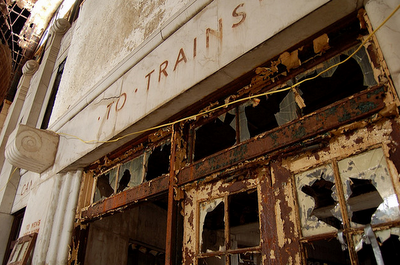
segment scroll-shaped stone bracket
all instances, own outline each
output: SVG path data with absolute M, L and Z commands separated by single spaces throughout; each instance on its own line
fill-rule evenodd
M 13 166 L 37 173 L 41 173 L 54 164 L 54 163 L 59 141 L 59 135 L 51 131 L 34 128 L 20 123 L 15 130 L 10 134 L 5 153 L 6 158 Z

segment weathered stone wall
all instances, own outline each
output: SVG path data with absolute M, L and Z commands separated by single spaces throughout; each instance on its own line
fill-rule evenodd
M 86 0 L 82 6 L 80 12 L 80 16 L 74 29 L 72 42 L 69 50 L 68 57 L 62 80 L 60 85 L 56 103 L 53 110 L 52 121 L 56 120 L 61 115 L 74 103 L 86 93 L 107 74 L 131 52 L 136 48 L 173 15 L 190 1 L 185 0 L 126 1 L 120 0 L 111 1 L 98 0 Z

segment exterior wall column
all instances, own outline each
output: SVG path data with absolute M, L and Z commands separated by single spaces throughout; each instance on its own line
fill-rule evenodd
M 379 44 L 392 77 L 398 95 L 400 95 L 400 64 L 399 60 L 400 52 L 399 46 L 400 40 L 400 33 L 398 29 L 400 22 L 400 10 L 398 10 L 376 33 Z M 369 18 L 374 29 L 376 29 L 392 12 L 398 6 L 399 2 L 396 0 L 369 0 L 365 7 Z
M 13 220 L 13 216 L 11 214 L 11 210 L 19 180 L 19 172 L 16 172 L 12 175 L 14 167 L 5 160 L 4 152 L 8 138 L 11 133 L 15 128 L 18 123 L 20 114 L 32 77 L 40 65 L 35 60 L 30 60 L 25 63 L 22 69 L 23 74 L 19 82 L 16 95 L 10 107 L 0 135 L 0 169 L 1 173 L 0 178 L 0 224 L 1 228 L 0 235 L 0 242 L 7 242 L 8 240 Z M 6 243 L 4 244 L 0 244 L 0 261 L 3 260 L 6 249 Z
M 32 127 L 36 127 L 48 88 L 51 87 L 50 81 L 61 43 L 64 34 L 69 29 L 70 25 L 66 19 L 58 19 L 52 26 L 42 61 L 40 65 L 33 61 L 28 61 L 24 67 L 23 71 L 23 75 L 20 81 L 16 98 L 13 103 L 10 110 L 0 136 L 0 166 L 1 170 L 0 181 L 0 224 L 1 228 L 0 235 L 0 242 L 7 242 L 9 235 L 13 219 L 11 212 L 12 207 L 20 179 L 19 171 L 14 172 L 15 167 L 5 160 L 4 152 L 6 147 L 9 135 L 14 131 L 18 124 L 28 125 Z M 3 259 L 6 247 L 5 244 L 0 244 L 0 260 Z M 56 189 L 55 193 L 60 192 Z M 34 78 L 31 77 L 35 73 Z
M 82 170 L 78 170 L 73 172 L 69 172 L 65 174 L 58 174 L 56 184 L 51 198 L 52 200 L 45 218 L 46 220 L 39 234 L 37 244 L 35 248 L 39 250 L 34 253 L 32 264 L 44 264 L 48 265 L 61 264 L 67 264 L 67 261 L 69 249 L 68 245 L 72 234 L 76 211 L 82 173 Z
M 38 121 L 42 107 L 43 107 L 45 98 L 48 88 L 51 88 L 53 84 L 50 83 L 53 71 L 60 47 L 62 38 L 69 28 L 70 26 L 69 22 L 65 19 L 58 19 L 53 25 L 50 30 L 50 34 L 46 50 L 45 50 L 42 62 L 36 75 L 37 80 L 33 82 L 27 94 L 25 103 L 21 112 L 20 123 L 33 127 L 37 127 Z

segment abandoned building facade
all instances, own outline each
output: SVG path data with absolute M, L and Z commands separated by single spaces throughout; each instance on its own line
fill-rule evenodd
M 400 178 L 400 100 L 400 2 L 396 0 L 175 0 L 133 1 L 77 0 L 63 16 L 57 8 L 34 54 L 24 64 L 12 103 L 4 100 L 0 149 L 0 260 L 5 264 L 232 264 L 395 264 L 400 257 Z

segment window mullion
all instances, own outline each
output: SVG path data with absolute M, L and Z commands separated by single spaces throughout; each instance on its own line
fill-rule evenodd
M 224 207 L 225 213 L 224 212 L 225 217 L 225 221 L 224 219 L 225 227 L 225 252 L 226 252 L 231 248 L 230 244 L 230 240 L 229 217 L 229 206 L 228 195 L 225 195 L 224 199 L 225 203 L 225 209 Z
M 332 164 L 336 186 L 336 190 L 338 195 L 339 202 L 343 225 L 344 230 L 343 232 L 345 236 L 347 241 L 347 245 L 350 257 L 350 259 L 353 265 L 358 265 L 358 261 L 357 254 L 355 251 L 352 235 L 350 227 L 350 222 L 348 216 L 347 205 L 345 197 L 344 198 L 343 186 L 339 172 L 338 164 L 336 159 L 333 159 Z

